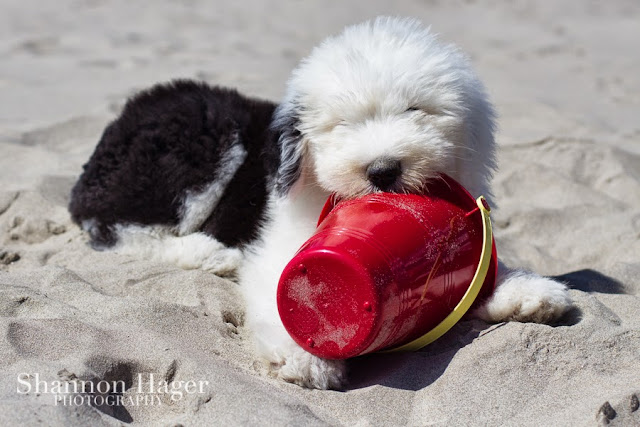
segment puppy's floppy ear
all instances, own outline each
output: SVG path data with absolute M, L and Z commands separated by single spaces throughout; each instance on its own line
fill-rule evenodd
M 290 101 L 285 101 L 276 109 L 271 127 L 274 132 L 279 135 L 277 144 L 279 151 L 279 165 L 275 179 L 275 188 L 278 195 L 283 196 L 287 194 L 298 180 L 301 174 L 303 155 L 304 151 L 302 134 L 298 129 L 300 122 L 296 104 Z

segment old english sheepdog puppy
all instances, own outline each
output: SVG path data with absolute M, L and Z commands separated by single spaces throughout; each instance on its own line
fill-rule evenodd
M 324 201 L 332 192 L 346 198 L 379 191 L 413 192 L 422 190 L 440 171 L 448 174 L 463 184 L 474 196 L 484 195 L 491 200 L 490 179 L 495 168 L 494 113 L 482 85 L 465 55 L 450 45 L 444 44 L 415 20 L 384 17 L 350 27 L 319 45 L 293 72 L 281 105 L 246 98 L 234 91 L 186 81 L 156 86 L 131 98 L 119 118 L 109 125 L 73 191 L 70 210 L 75 221 L 91 234 L 92 245 L 172 262 L 187 268 L 203 268 L 219 274 L 237 274 L 246 305 L 246 324 L 251 329 L 258 352 L 276 376 L 304 386 L 323 389 L 340 387 L 345 379 L 345 362 L 317 358 L 296 345 L 280 323 L 276 303 L 276 287 L 283 268 L 306 239 L 312 235 Z M 554 322 L 572 305 L 565 285 L 529 272 L 508 269 L 500 264 L 497 290 L 474 314 L 488 321 Z

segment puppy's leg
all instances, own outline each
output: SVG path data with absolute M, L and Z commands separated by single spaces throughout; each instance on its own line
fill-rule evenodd
M 246 304 L 246 324 L 252 333 L 258 355 L 267 362 L 271 374 L 286 381 L 306 387 L 319 389 L 340 388 L 345 378 L 345 365 L 343 361 L 322 359 L 307 352 L 295 343 L 283 326 L 278 312 L 276 299 L 278 282 L 283 269 L 293 256 L 298 248 L 315 229 L 315 216 L 320 209 L 315 202 L 301 200 L 297 204 L 287 200 L 271 201 L 270 214 L 272 221 L 263 229 L 262 242 L 253 247 L 246 255 L 246 259 L 240 271 L 240 285 Z
M 295 348 L 291 347 L 284 357 L 272 367 L 279 378 L 284 380 L 307 388 L 328 389 L 340 389 L 344 382 L 345 378 L 345 362 L 341 360 L 329 360 L 320 358 L 307 352 L 295 344 Z
M 497 285 L 493 294 L 485 304 L 475 310 L 474 315 L 486 321 L 491 322 L 513 321 L 543 323 L 549 324 L 556 321 L 568 310 L 572 304 L 566 285 L 548 278 L 527 271 L 510 269 L 500 262 L 498 269 Z
M 175 236 L 168 227 L 156 226 L 135 226 L 131 225 L 119 226 L 115 227 L 118 237 L 118 243 L 113 247 L 114 251 L 156 261 L 171 263 L 186 269 L 193 269 L 200 268 L 222 276 L 234 275 L 241 263 L 243 258 L 242 252 L 238 249 L 227 247 L 214 238 L 203 233 L 194 233 L 183 236 Z
M 322 359 L 307 352 L 297 345 L 289 335 L 282 324 L 277 308 L 276 295 L 280 269 L 273 269 L 274 253 L 268 254 L 263 250 L 259 250 L 249 256 L 241 270 L 240 282 L 246 305 L 246 323 L 252 333 L 258 356 L 266 361 L 270 374 L 288 382 L 294 383 L 304 387 L 322 389 L 338 388 L 342 385 L 345 375 L 345 366 L 343 361 L 338 361 Z

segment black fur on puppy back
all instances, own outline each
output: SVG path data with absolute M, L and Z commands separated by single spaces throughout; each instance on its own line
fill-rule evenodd
M 170 83 L 157 85 L 136 95 L 127 102 L 120 116 L 106 128 L 92 156 L 84 167 L 84 171 L 72 191 L 69 209 L 73 219 L 90 232 L 94 246 L 109 246 L 115 243 L 114 224 L 160 225 L 175 226 L 179 224 L 182 205 L 187 192 L 199 192 L 216 179 L 223 157 L 233 145 L 240 144 L 246 153 L 246 158 L 227 185 L 213 212 L 199 228 L 229 246 L 241 245 L 255 238 L 262 218 L 270 180 L 269 171 L 278 168 L 272 164 L 275 141 L 269 127 L 275 107 L 274 103 L 244 97 L 236 91 L 187 80 L 179 80 Z

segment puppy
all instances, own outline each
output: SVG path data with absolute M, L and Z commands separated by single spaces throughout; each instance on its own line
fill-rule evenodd
M 265 216 L 267 197 L 279 164 L 277 136 L 268 129 L 276 106 L 272 103 L 243 97 L 234 90 L 210 87 L 205 84 L 188 81 L 176 81 L 169 84 L 156 86 L 140 93 L 127 102 L 119 118 L 107 127 L 93 155 L 83 167 L 84 171 L 72 191 L 69 209 L 73 220 L 89 233 L 94 249 L 114 249 L 120 252 L 175 263 L 184 268 L 203 268 L 221 275 L 233 275 L 242 260 L 241 248 L 259 237 L 259 227 Z
M 252 332 L 257 350 L 276 377 L 310 388 L 338 388 L 346 381 L 344 362 L 317 358 L 296 345 L 281 324 L 276 307 L 276 288 L 282 269 L 312 232 L 324 202 L 332 192 L 346 199 L 373 192 L 415 192 L 425 188 L 442 171 L 462 183 L 474 197 L 483 195 L 491 201 L 490 180 L 495 169 L 494 114 L 483 86 L 460 50 L 442 43 L 416 20 L 382 17 L 347 29 L 321 43 L 293 72 L 281 105 L 245 98 L 234 91 L 184 81 L 156 87 L 129 100 L 121 116 L 108 127 L 73 191 L 70 210 L 75 221 L 88 231 L 94 245 L 177 263 L 188 268 L 204 268 L 219 274 L 230 274 L 238 268 L 238 278 L 246 304 L 246 323 Z M 510 270 L 500 263 L 496 292 L 473 313 L 486 321 L 554 322 L 572 305 L 565 285 L 529 272 Z

